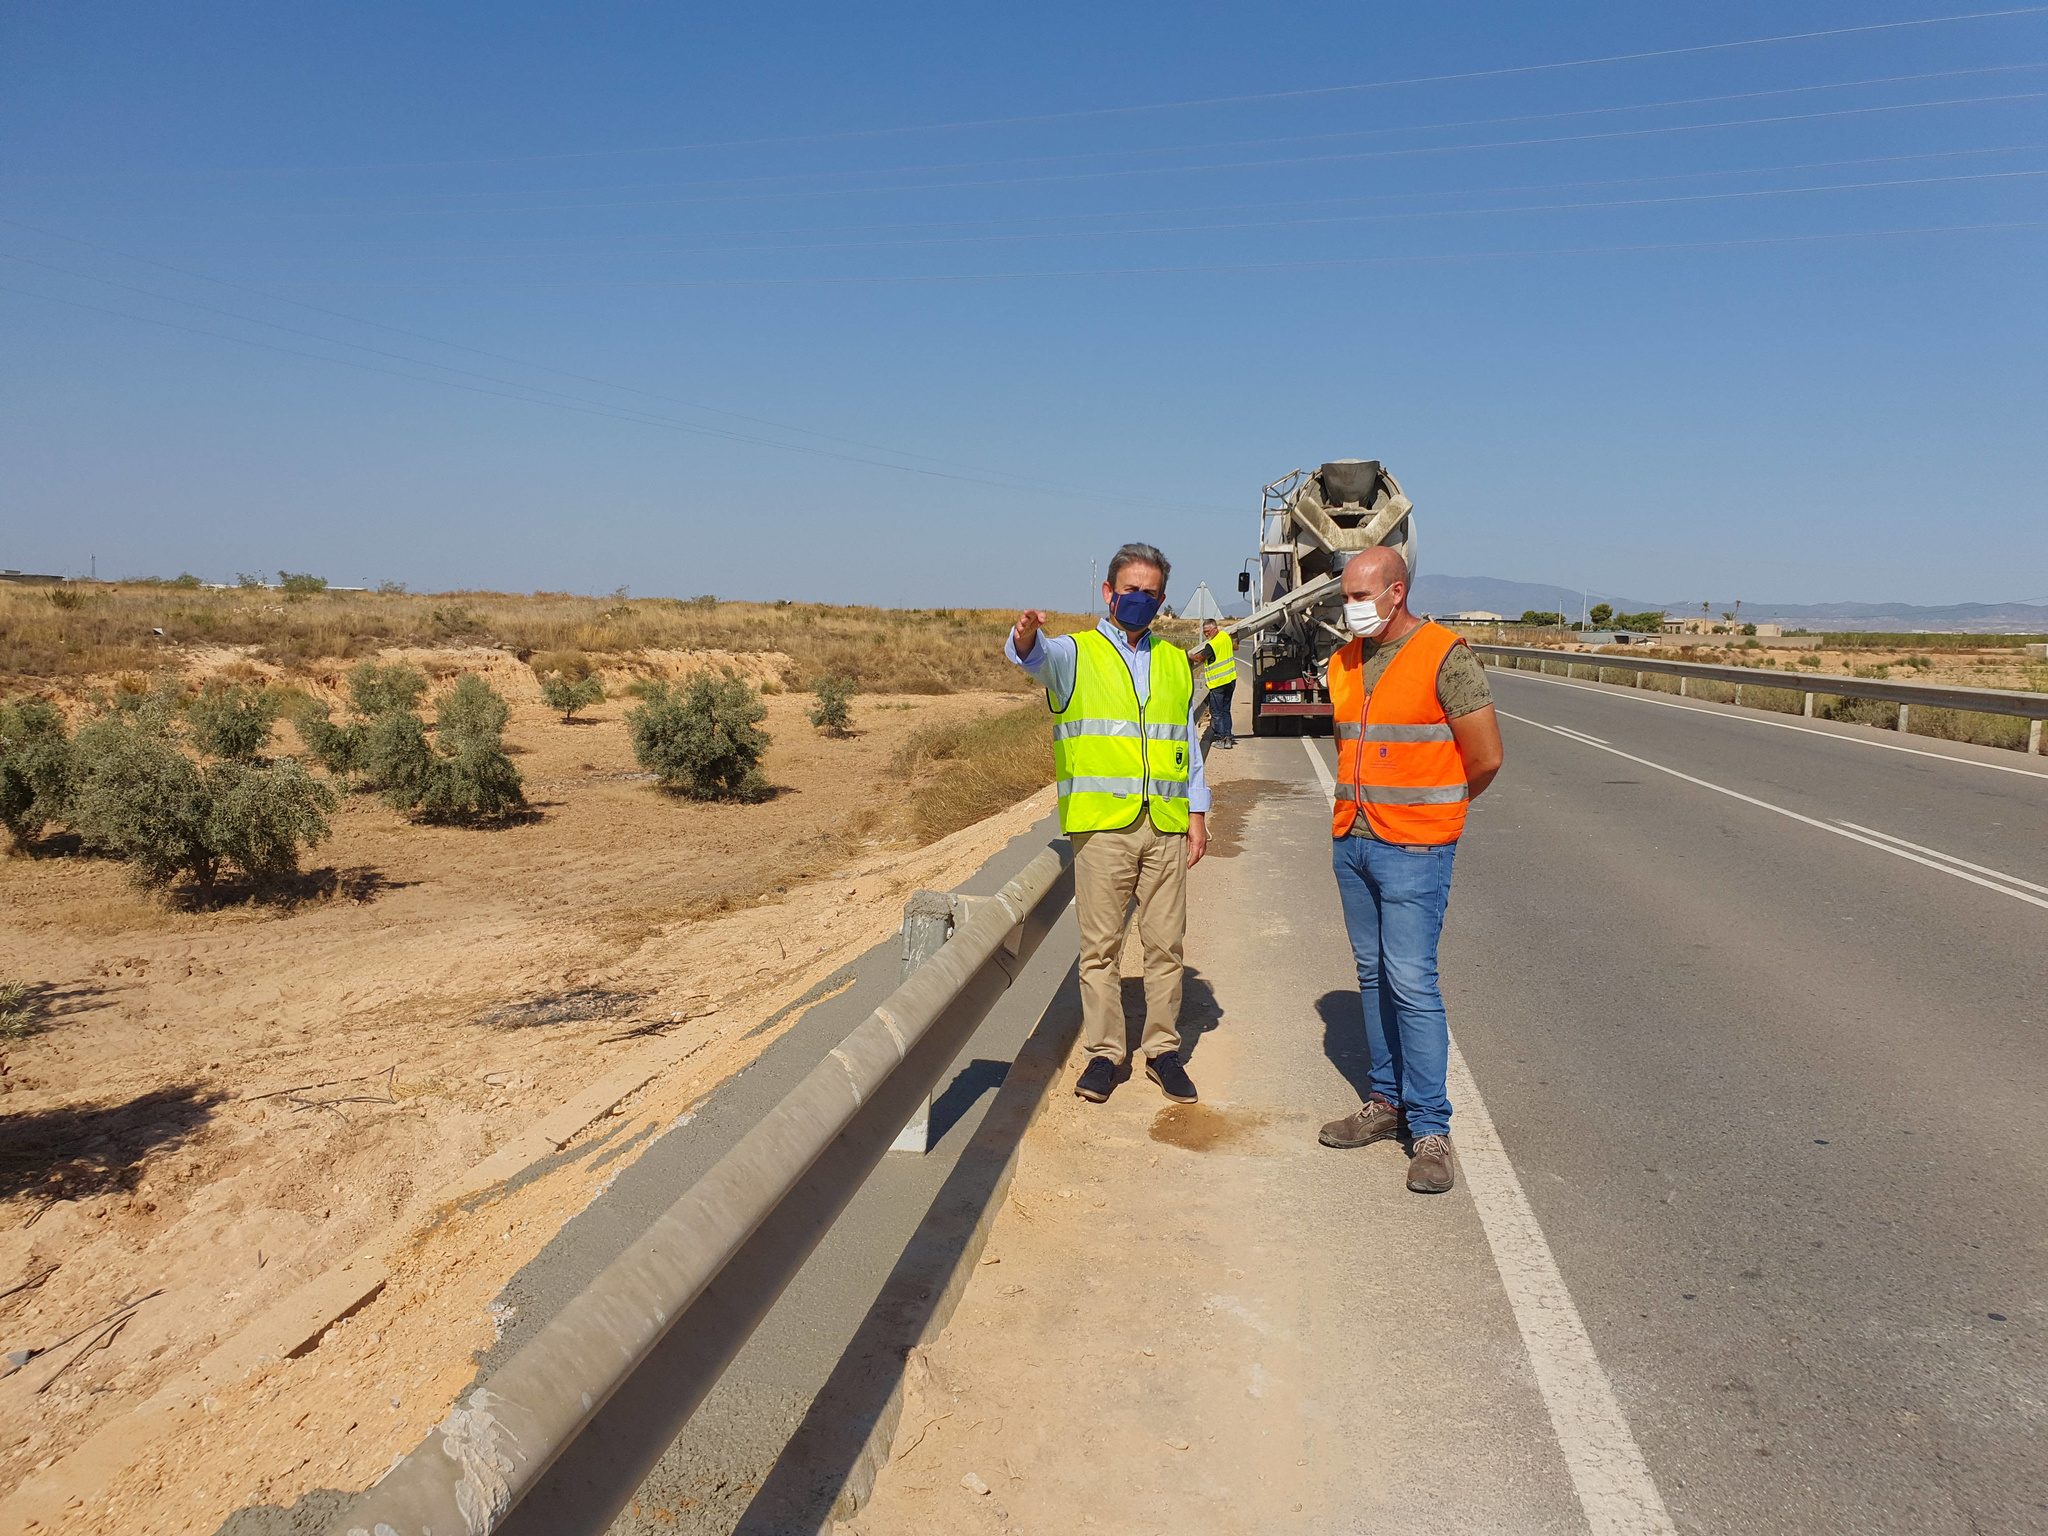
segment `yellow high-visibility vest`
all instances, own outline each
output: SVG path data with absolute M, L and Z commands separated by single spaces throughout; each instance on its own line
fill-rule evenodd
M 1141 707 L 1131 671 L 1112 641 L 1095 629 L 1077 634 L 1077 676 L 1072 696 L 1056 714 L 1054 747 L 1061 828 L 1066 833 L 1119 829 L 1133 824 L 1142 804 L 1159 832 L 1184 834 L 1189 828 L 1189 714 L 1193 688 L 1192 668 L 1185 653 L 1173 645 L 1156 643 L 1151 646 L 1150 695 Z
M 1213 658 L 1204 675 L 1205 684 L 1212 689 L 1234 683 L 1236 676 L 1234 662 L 1234 644 L 1229 634 L 1220 632 L 1208 642 Z

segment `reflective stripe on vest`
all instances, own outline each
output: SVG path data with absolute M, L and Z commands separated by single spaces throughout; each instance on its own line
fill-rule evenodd
M 1347 836 L 1361 812 L 1373 832 L 1385 841 L 1406 845 L 1441 845 L 1455 842 L 1462 831 L 1469 797 L 1462 755 L 1436 692 L 1438 672 L 1453 646 L 1464 642 L 1439 624 L 1425 623 L 1408 637 L 1368 695 L 1362 680 L 1362 642 L 1353 639 L 1330 658 L 1329 683 L 1340 755 L 1332 825 L 1334 836 Z
M 1204 675 L 1205 685 L 1212 689 L 1234 683 L 1236 676 L 1234 660 L 1234 643 L 1229 635 L 1219 632 L 1209 643 L 1213 658 Z
M 1338 722 L 1335 729 L 1336 740 L 1363 740 L 1371 741 L 1411 742 L 1432 741 L 1455 741 L 1455 736 L 1448 724 L 1440 725 L 1392 724 L 1378 723 L 1363 725 L 1353 722 Z
M 1140 705 L 1130 667 L 1120 649 L 1097 629 L 1076 634 L 1077 666 L 1074 692 L 1057 716 L 1054 734 L 1056 781 L 1062 831 L 1070 833 L 1129 827 L 1139 813 L 1140 802 L 1160 832 L 1179 833 L 1189 828 L 1190 737 L 1188 720 L 1194 677 L 1186 653 L 1171 644 L 1153 643 L 1150 648 L 1151 685 L 1148 698 Z

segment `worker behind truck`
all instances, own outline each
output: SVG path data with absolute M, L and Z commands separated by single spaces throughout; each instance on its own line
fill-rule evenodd
M 1334 868 L 1360 988 L 1370 1067 L 1370 1094 L 1357 1112 L 1321 1128 L 1323 1145 L 1348 1149 L 1399 1136 L 1410 1140 L 1407 1188 L 1420 1193 L 1445 1193 L 1456 1183 L 1447 1086 L 1449 1035 L 1436 958 L 1466 807 L 1492 782 L 1503 762 L 1503 747 L 1487 680 L 1470 648 L 1455 634 L 1406 610 L 1408 568 L 1399 551 L 1383 546 L 1364 551 L 1348 562 L 1341 580 L 1345 625 L 1354 637 L 1330 658 L 1329 680 L 1339 761 L 1333 814 Z
M 1205 644 L 1189 652 L 1192 664 L 1202 671 L 1207 690 L 1207 713 L 1213 740 L 1222 748 L 1235 749 L 1231 713 L 1236 675 L 1233 640 L 1215 620 L 1204 620 L 1202 628 Z
M 1113 555 L 1100 593 L 1108 614 L 1091 630 L 1071 635 L 1044 636 L 1045 611 L 1021 612 L 1004 650 L 1043 688 L 1056 719 L 1054 742 L 1060 827 L 1073 843 L 1086 1063 L 1075 1088 L 1080 1098 L 1104 1102 L 1120 1079 L 1127 1055 L 1120 964 L 1127 915 L 1135 898 L 1135 926 L 1142 947 L 1146 1016 L 1140 1051 L 1147 1075 L 1175 1103 L 1196 1103 L 1198 1093 L 1184 1066 L 1178 1023 L 1182 997 L 1187 870 L 1203 858 L 1210 798 L 1197 741 L 1192 667 L 1186 652 L 1149 632 L 1163 602 L 1171 565 L 1149 544 L 1129 543 Z

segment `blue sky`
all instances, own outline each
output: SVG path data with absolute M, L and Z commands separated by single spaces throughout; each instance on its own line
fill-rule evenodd
M 1253 544 L 1260 484 L 1329 457 L 1381 457 L 1418 505 L 1425 570 L 1567 584 L 1647 600 L 2039 600 L 2048 596 L 2048 336 L 2048 10 L 1906 26 L 1971 10 L 1916 3 L 905 7 L 359 4 L 7 7 L 0 36 L 0 565 L 101 574 L 315 570 L 337 582 L 774 597 L 921 605 L 1079 603 L 1090 562 L 1132 536 L 1167 548 L 1182 595 L 1200 578 L 1223 591 Z

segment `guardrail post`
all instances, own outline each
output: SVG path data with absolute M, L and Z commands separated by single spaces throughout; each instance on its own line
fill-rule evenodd
M 2034 755 L 2042 755 L 2043 729 L 2043 720 L 2035 719 L 2030 722 L 2028 735 L 2027 752 Z
M 915 892 L 905 906 L 901 933 L 903 942 L 899 983 L 906 982 L 922 964 L 936 955 L 952 934 L 955 924 L 953 898 L 946 893 L 926 890 Z M 890 1151 L 908 1151 L 924 1154 L 929 1150 L 930 1115 L 933 1098 L 928 1094 L 909 1123 L 904 1126 L 890 1146 Z
M 1816 695 L 1812 692 L 1804 693 L 1803 714 L 1805 718 L 1814 718 L 1816 714 Z
M 908 981 L 918 968 L 937 955 L 958 927 L 968 921 L 977 910 L 995 898 L 955 895 L 927 890 L 915 892 L 905 906 L 902 928 L 903 947 L 898 986 Z M 898 1134 L 888 1150 L 925 1153 L 931 1150 L 930 1122 L 933 1099 L 928 1093 L 918 1110 Z M 1019 953 L 1023 927 L 1020 922 L 1005 939 L 1001 948 L 1012 957 Z

